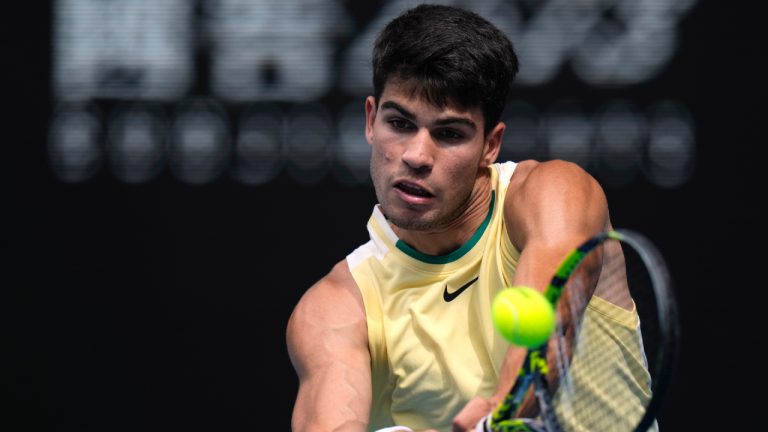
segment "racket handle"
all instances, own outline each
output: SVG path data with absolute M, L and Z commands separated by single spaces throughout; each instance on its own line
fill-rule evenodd
M 491 429 L 489 424 L 488 429 L 482 432 L 550 432 L 540 420 L 525 418 L 516 418 L 505 420 L 498 424 L 495 429 Z

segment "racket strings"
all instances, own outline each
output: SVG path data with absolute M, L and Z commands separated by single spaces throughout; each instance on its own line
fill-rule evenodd
M 525 375 L 535 383 L 535 392 L 530 392 L 521 375 L 508 398 L 525 395 L 526 401 L 538 400 L 540 404 L 524 404 L 525 410 L 515 402 L 510 404 L 500 419 L 493 419 L 501 427 L 497 431 L 542 430 L 531 427 L 520 429 L 518 419 L 507 417 L 517 409 L 517 417 L 537 417 L 549 432 L 564 431 L 633 431 L 658 430 L 655 416 L 676 360 L 677 315 L 668 272 L 661 256 L 652 244 L 640 234 L 626 230 L 602 233 L 586 242 L 571 253 L 552 279 L 547 297 L 558 303 L 556 329 L 546 347 L 548 371 L 543 375 Z M 541 348 L 534 352 L 541 355 L 545 349 Z M 533 357 L 530 350 L 525 364 Z
M 612 322 L 586 305 L 592 301 L 592 292 L 599 298 L 598 303 L 610 303 L 627 295 L 630 285 L 649 285 L 648 277 L 635 277 L 647 270 L 633 261 L 630 274 L 626 266 L 625 255 L 618 241 L 609 240 L 602 246 L 602 251 L 594 254 L 595 259 L 602 264 L 600 273 L 578 268 L 564 285 L 563 294 L 558 305 L 558 315 L 557 332 L 548 348 L 548 356 L 557 367 L 554 376 L 548 376 L 548 380 L 557 387 L 554 398 L 555 410 L 565 431 L 630 430 L 638 423 L 650 396 L 649 378 L 638 321 L 628 322 L 625 316 L 632 316 L 631 312 L 616 312 L 609 307 L 600 306 L 616 316 L 610 319 L 625 319 L 624 326 L 617 330 Z M 626 383 L 643 383 L 637 389 Z M 631 358 L 639 352 L 639 357 Z

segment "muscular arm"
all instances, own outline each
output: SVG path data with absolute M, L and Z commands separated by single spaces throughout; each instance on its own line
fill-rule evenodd
M 521 252 L 513 284 L 531 286 L 543 292 L 555 271 L 568 253 L 593 235 L 611 227 L 606 198 L 601 187 L 592 177 L 575 164 L 559 161 L 526 165 L 521 176 L 510 183 L 509 200 L 505 213 L 511 239 Z M 600 256 L 592 253 L 577 271 L 589 272 L 589 278 L 595 282 L 585 288 L 584 298 L 588 298 L 593 294 L 600 271 Z M 514 367 L 506 372 L 515 374 L 508 377 L 507 389 L 513 383 L 525 355 L 525 350 L 512 347 L 507 354 L 507 362 Z M 533 417 L 537 410 L 531 393 L 517 413 L 522 417 Z M 571 319 L 571 311 L 561 308 L 557 311 L 566 329 Z M 557 383 L 557 376 L 549 376 L 550 383 Z M 550 368 L 553 375 L 557 368 Z
M 606 199 L 601 187 L 591 176 L 574 164 L 561 161 L 525 164 L 520 178 L 511 180 L 505 215 L 511 240 L 521 251 L 513 285 L 526 285 L 544 292 L 557 268 L 569 252 L 592 236 L 610 227 L 609 217 Z M 501 399 L 512 385 L 522 364 L 526 350 L 511 346 L 505 359 L 508 366 L 496 397 Z M 589 262 L 584 262 L 579 270 L 594 273 L 591 278 L 596 282 L 601 267 L 596 255 L 592 255 Z M 518 415 L 528 417 L 536 414 L 533 399 L 529 397 L 521 408 Z M 570 322 L 569 311 L 558 311 L 562 322 Z M 583 298 L 590 298 L 590 292 Z M 556 377 L 550 377 L 552 383 Z
M 521 163 L 520 177 L 513 176 L 508 190 L 505 211 L 505 216 L 511 241 L 521 252 L 514 283 L 518 285 L 527 285 L 544 291 L 556 269 L 568 252 L 592 236 L 608 228 L 610 224 L 606 199 L 601 187 L 589 174 L 575 164 L 561 161 L 551 161 L 543 163 Z
M 366 429 L 370 413 L 371 395 L 370 357 L 367 344 L 367 329 L 363 303 L 345 261 L 342 261 L 326 276 L 310 288 L 299 301 L 290 318 L 287 329 L 287 344 L 290 357 L 299 378 L 299 389 L 292 416 L 292 430 L 297 432 L 308 431 L 362 431 Z
M 510 181 L 505 200 L 505 220 L 511 241 L 521 252 L 512 285 L 525 285 L 544 292 L 558 266 L 569 252 L 588 238 L 610 226 L 606 199 L 601 187 L 591 176 L 575 164 L 561 161 L 544 162 L 526 161 L 520 163 Z M 480 417 L 495 407 L 504 399 L 514 383 L 526 353 L 525 349 L 511 346 L 508 350 L 501 370 L 496 392 L 488 401 L 480 398 L 473 399 L 457 417 L 454 423 L 454 431 L 469 430 Z M 522 415 L 529 414 L 534 407 L 532 400 L 523 405 Z

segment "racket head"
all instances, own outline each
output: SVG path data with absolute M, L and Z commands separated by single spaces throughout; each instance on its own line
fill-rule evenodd
M 546 294 L 556 307 L 558 318 L 556 329 L 545 348 L 548 367 L 540 392 L 538 408 L 546 407 L 539 415 L 545 421 L 548 430 L 578 431 L 589 430 L 645 431 L 656 427 L 656 420 L 677 361 L 679 330 L 671 279 L 665 262 L 658 250 L 645 236 L 633 230 L 616 230 L 602 233 L 586 242 L 567 258 L 554 277 Z

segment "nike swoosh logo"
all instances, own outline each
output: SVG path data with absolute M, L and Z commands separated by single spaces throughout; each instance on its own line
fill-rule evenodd
M 473 279 L 465 284 L 455 291 L 451 293 L 448 292 L 448 287 L 446 284 L 443 295 L 444 302 L 450 302 L 460 295 L 464 291 L 468 288 L 474 283 L 478 280 L 479 276 Z

